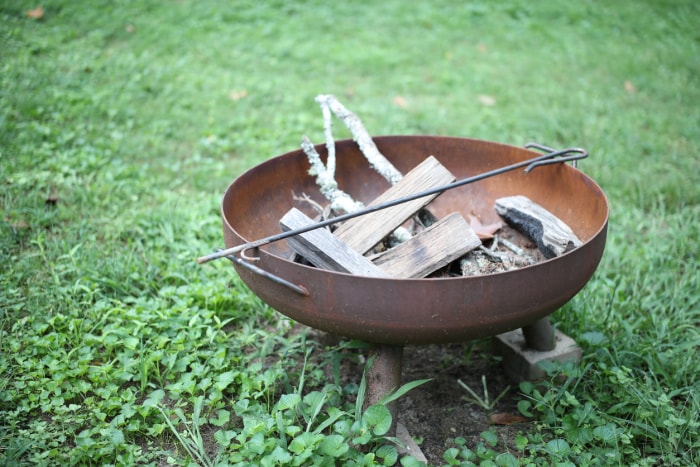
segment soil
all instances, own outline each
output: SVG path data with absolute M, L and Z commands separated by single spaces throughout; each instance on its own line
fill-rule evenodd
M 499 425 L 490 423 L 491 416 L 505 414 L 520 416 L 516 405 L 520 398 L 517 382 L 511 381 L 500 363 L 500 357 L 492 352 L 491 339 L 461 343 L 435 345 L 405 346 L 403 351 L 402 384 L 421 379 L 431 379 L 431 381 L 412 390 L 398 400 L 399 421 L 418 444 L 429 465 L 446 465 L 442 455 L 448 448 L 456 447 L 455 438 L 465 438 L 467 447 L 474 450 L 481 441 L 480 435 L 483 431 L 492 430 L 497 433 L 499 441 L 494 449 L 500 452 L 510 452 L 517 457 L 517 451 L 514 441 L 516 434 L 528 432 L 528 422 Z M 359 383 L 363 369 L 362 359 L 348 358 L 343 360 L 341 370 L 343 383 L 352 382 Z M 504 391 L 506 392 L 489 411 L 475 403 L 469 394 L 457 381 L 460 380 L 467 385 L 480 397 L 484 397 L 482 377 L 486 378 L 489 401 L 493 401 Z M 335 344 L 339 338 L 301 325 L 294 325 L 306 328 L 308 337 L 327 344 Z
M 404 424 L 413 438 L 424 440 L 419 445 L 430 465 L 445 465 L 442 456 L 446 449 L 453 447 L 455 438 L 460 437 L 466 439 L 466 446 L 474 450 L 479 442 L 484 442 L 480 437 L 481 432 L 491 429 L 497 433 L 499 439 L 498 450 L 515 452 L 514 439 L 518 433 L 527 431 L 527 424 L 490 425 L 491 414 L 505 414 L 519 415 L 516 404 L 520 400 L 517 383 L 510 381 L 495 355 L 490 352 L 490 344 L 486 341 L 475 343 L 404 347 L 403 383 L 424 378 L 434 378 L 431 382 L 414 389 L 399 400 L 399 421 Z M 482 376 L 485 377 L 490 402 L 494 400 L 504 391 L 508 391 L 490 411 L 472 402 L 471 395 L 457 382 L 458 378 L 483 398 L 483 387 Z

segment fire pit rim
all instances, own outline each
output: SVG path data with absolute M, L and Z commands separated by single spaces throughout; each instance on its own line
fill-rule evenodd
M 560 205 L 554 213 L 569 209 L 564 220 L 574 220 L 572 227 L 584 241 L 582 245 L 563 255 L 527 267 L 501 273 L 430 279 L 377 278 L 343 273 L 310 267 L 291 261 L 272 245 L 260 248 L 258 265 L 265 271 L 285 281 L 286 285 L 254 272 L 239 264 L 233 265 L 240 278 L 252 291 L 272 308 L 294 320 L 317 329 L 351 338 L 386 344 L 429 344 L 453 342 L 486 337 L 527 325 L 548 315 L 566 303 L 584 287 L 595 271 L 604 252 L 609 216 L 609 201 L 598 185 L 586 174 L 561 163 L 534 171 L 533 180 L 522 186 L 527 196 L 530 187 L 558 180 L 550 178 L 563 169 L 573 191 L 556 182 L 552 189 L 563 190 L 561 199 L 573 201 L 587 209 L 571 218 L 577 208 Z M 307 163 L 301 150 L 294 150 L 267 160 L 245 171 L 229 185 L 222 201 L 224 237 L 227 247 L 241 244 L 245 239 L 231 225 L 243 221 L 239 226 L 247 228 L 262 207 L 271 207 L 260 224 L 248 231 L 252 236 L 265 235 L 273 226 L 288 204 L 276 180 L 291 188 L 294 179 L 307 173 Z M 528 159 L 525 148 L 488 141 L 454 137 L 411 135 L 374 137 L 377 147 L 406 171 L 426 152 L 444 160 L 447 167 L 482 171 L 491 169 L 494 163 Z M 366 169 L 371 184 L 384 180 L 370 169 L 352 140 L 343 140 L 335 147 L 339 154 L 352 153 L 340 158 L 350 170 Z M 523 175 L 512 172 L 494 186 L 489 178 L 474 193 L 484 193 L 489 201 L 480 206 L 487 210 L 494 196 L 504 196 L 497 187 L 514 183 L 508 193 L 521 186 Z M 464 194 L 459 194 L 432 205 L 439 215 L 458 207 L 453 202 Z M 301 187 L 313 187 L 313 178 L 309 178 Z M 549 192 L 547 185 L 531 194 Z M 377 195 L 375 189 L 364 197 L 369 198 Z M 364 189 L 362 183 L 352 189 Z
M 415 282 L 432 281 L 447 281 L 471 279 L 483 279 L 484 277 L 505 275 L 518 273 L 565 257 L 573 253 L 577 249 L 573 249 L 557 257 L 546 259 L 533 264 L 510 270 L 470 276 L 422 278 L 375 277 L 371 279 L 382 281 L 411 281 Z M 248 239 L 231 225 L 225 212 L 226 196 L 230 191 L 239 178 L 243 177 L 264 165 L 271 164 L 291 154 L 298 153 L 300 149 L 295 149 L 268 159 L 247 169 L 237 176 L 227 187 L 221 202 L 221 215 L 226 227 L 245 243 L 256 239 Z M 525 148 L 504 143 L 467 137 L 445 136 L 428 134 L 422 135 L 399 135 L 379 135 L 372 138 L 376 141 L 389 141 L 394 138 L 413 138 L 417 139 L 424 138 L 434 138 L 446 140 L 465 141 L 494 145 L 528 151 L 537 154 L 536 152 Z M 579 169 L 566 165 L 566 170 L 577 170 L 596 190 L 603 198 L 605 209 L 604 219 L 600 227 L 585 240 L 579 248 L 594 240 L 608 227 L 610 211 L 609 201 L 604 191 L 593 179 Z M 257 249 L 259 256 L 270 256 L 298 267 L 311 270 L 318 270 L 318 268 L 293 261 L 286 257 L 272 253 L 264 246 Z M 344 276 L 359 277 L 369 277 L 360 275 L 323 269 L 326 273 Z M 351 139 L 337 140 L 337 144 L 350 143 Z M 315 146 L 317 150 L 322 151 L 326 145 L 319 144 Z

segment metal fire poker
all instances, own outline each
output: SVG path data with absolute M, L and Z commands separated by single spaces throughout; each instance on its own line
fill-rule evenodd
M 570 148 L 557 150 L 535 143 L 527 143 L 524 148 L 546 151 L 543 155 L 524 161 L 453 182 L 449 184 L 382 203 L 354 212 L 342 215 L 301 228 L 284 232 L 226 249 L 197 258 L 197 262 L 201 264 L 217 259 L 241 253 L 242 257 L 253 262 L 258 259 L 243 255 L 246 250 L 252 249 L 323 227 L 398 205 L 406 202 L 440 193 L 462 186 L 524 167 L 526 174 L 540 166 L 572 161 L 575 168 L 577 160 L 588 157 L 588 152 L 581 148 Z

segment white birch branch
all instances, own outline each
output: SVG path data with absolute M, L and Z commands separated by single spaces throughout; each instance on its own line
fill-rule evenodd
M 324 133 L 326 141 L 327 155 L 327 161 L 325 166 L 310 140 L 305 135 L 302 140 L 302 149 L 306 154 L 311 165 L 310 174 L 317 176 L 316 180 L 322 194 L 330 201 L 332 209 L 348 212 L 354 212 L 363 208 L 363 204 L 354 200 L 351 196 L 339 189 L 335 178 L 336 160 L 335 143 L 332 133 L 332 112 L 347 126 L 360 149 L 372 168 L 393 185 L 402 179 L 403 175 L 380 153 L 374 142 L 357 115 L 347 109 L 332 95 L 320 95 L 315 98 L 321 108 L 324 121 Z M 410 232 L 405 227 L 399 227 L 392 234 L 394 239 L 400 243 L 412 238 Z
M 335 96 L 331 95 L 318 95 L 315 100 L 319 103 L 324 113 L 324 123 L 326 114 L 329 109 L 343 122 L 350 131 L 353 137 L 372 168 L 393 185 L 397 182 L 402 179 L 402 175 L 381 153 L 376 146 L 373 140 L 363 125 L 358 116 L 349 110 L 339 102 Z M 327 139 L 329 131 L 327 129 Z
M 350 213 L 361 209 L 365 206 L 360 202 L 355 201 L 350 195 L 339 189 L 334 176 L 323 163 L 319 155 L 311 141 L 305 135 L 302 139 L 301 147 L 308 159 L 311 166 L 309 173 L 316 176 L 316 182 L 321 192 L 331 204 L 332 209 Z
M 303 136 L 301 145 L 303 152 L 306 154 L 311 166 L 309 173 L 316 176 L 316 182 L 321 192 L 331 204 L 331 208 L 335 210 L 343 211 L 348 213 L 357 211 L 364 208 L 364 204 L 355 200 L 348 194 L 338 188 L 338 184 L 334 177 L 323 163 L 313 144 L 308 137 Z M 394 239 L 400 243 L 406 241 L 412 237 L 408 229 L 399 226 L 392 234 Z
M 326 106 L 321 106 L 324 123 L 324 132 L 326 141 L 327 157 L 326 170 L 331 177 L 335 176 L 336 161 L 335 150 L 335 142 L 332 133 L 332 117 L 330 108 Z

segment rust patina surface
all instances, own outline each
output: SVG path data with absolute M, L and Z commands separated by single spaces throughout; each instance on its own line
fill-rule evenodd
M 402 345 L 454 342 L 487 337 L 531 324 L 553 312 L 572 298 L 589 280 L 598 266 L 605 247 L 609 209 L 605 194 L 595 182 L 581 171 L 563 163 L 540 167 L 528 174 L 523 171 L 513 171 L 445 192 L 430 204 L 430 210 L 440 218 L 456 210 L 464 215 L 475 214 L 486 224 L 498 219 L 493 207 L 495 199 L 506 196 L 525 195 L 566 222 L 583 242 L 582 246 L 561 256 L 518 270 L 482 276 L 428 279 L 380 279 L 332 272 L 302 265 L 289 260 L 290 251 L 284 240 L 262 247 L 256 252 L 260 258 L 256 265 L 269 272 L 301 286 L 310 293 L 304 296 L 237 265 L 236 270 L 246 285 L 273 308 L 295 320 L 321 330 L 371 342 Z M 316 214 L 306 205 L 293 200 L 293 196 L 304 193 L 318 201 L 325 201 L 308 171 L 309 165 L 305 155 L 298 150 L 271 159 L 243 173 L 227 189 L 222 202 L 223 228 L 226 248 L 281 232 L 278 221 L 293 205 L 312 217 Z M 532 158 L 539 154 L 523 148 L 473 139 L 431 136 L 386 136 L 374 138 L 379 150 L 404 174 L 432 154 L 459 179 L 472 176 Z M 389 184 L 371 169 L 353 141 L 336 142 L 337 160 L 336 177 L 341 188 L 366 204 L 387 189 Z M 589 159 L 581 163 L 582 170 L 593 161 Z M 318 145 L 317 149 L 324 156 L 326 146 Z

